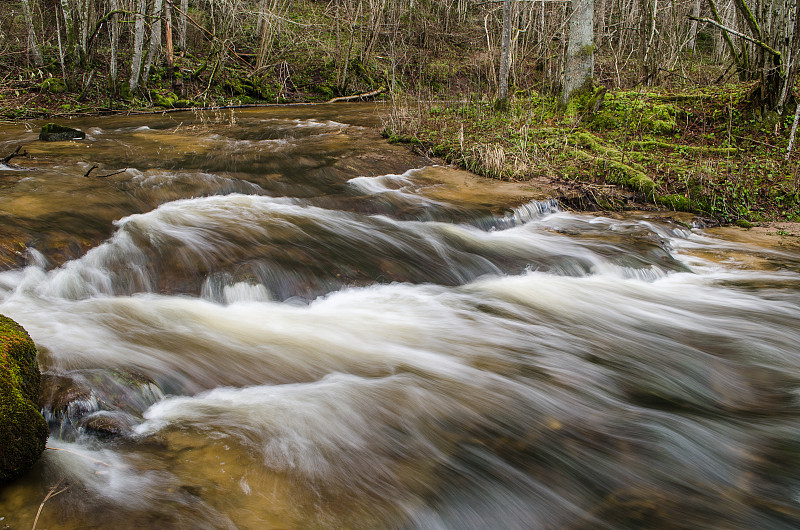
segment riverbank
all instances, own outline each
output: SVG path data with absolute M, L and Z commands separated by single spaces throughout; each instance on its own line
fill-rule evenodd
M 490 178 L 513 181 L 547 180 L 573 186 L 581 196 L 572 207 L 615 211 L 632 209 L 655 208 L 689 212 L 708 218 L 711 223 L 734 224 L 747 227 L 757 223 L 800 221 L 800 176 L 796 151 L 785 160 L 793 116 L 764 116 L 752 111 L 747 100 L 751 85 L 732 86 L 671 93 L 643 91 L 596 91 L 594 96 L 566 111 L 560 110 L 553 100 L 532 92 L 518 96 L 507 110 L 496 110 L 488 100 L 459 101 L 425 106 L 397 105 L 385 132 L 390 141 L 403 143 Z

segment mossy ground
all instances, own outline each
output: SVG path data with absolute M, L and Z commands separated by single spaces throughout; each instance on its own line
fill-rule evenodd
M 39 396 L 40 374 L 36 358 L 36 348 L 27 333 L 19 324 L 8 318 L 0 315 L 0 483 L 15 477 L 30 467 L 44 450 L 49 428 L 37 408 Z
M 750 85 L 736 85 L 675 93 L 648 91 L 608 91 L 600 105 L 591 97 L 580 107 L 560 110 L 556 100 L 536 93 L 518 94 L 507 110 L 498 110 L 485 98 L 430 106 L 419 111 L 413 106 L 400 106 L 388 122 L 385 133 L 391 140 L 413 144 L 419 149 L 483 175 L 506 180 L 524 180 L 543 177 L 571 181 L 590 188 L 600 208 L 642 207 L 642 202 L 657 207 L 697 213 L 721 222 L 800 221 L 800 176 L 796 153 L 789 161 L 784 160 L 792 116 L 770 121 L 747 109 Z M 629 190 L 636 203 L 614 200 L 614 193 L 604 193 L 611 186 Z

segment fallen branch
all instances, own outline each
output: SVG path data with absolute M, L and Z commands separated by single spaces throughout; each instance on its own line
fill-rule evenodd
M 114 172 L 109 174 L 103 175 L 96 175 L 95 178 L 105 178 L 126 172 L 128 168 L 125 168 L 125 169 Z M 84 177 L 89 177 L 91 173 L 93 170 L 98 168 L 98 166 L 94 165 L 85 173 Z
M 24 151 L 23 150 L 20 154 L 21 146 L 17 146 L 16 150 L 14 152 L 2 159 L 2 164 L 6 164 L 12 159 L 19 156 L 27 156 L 28 152 Z
M 370 92 L 362 94 L 355 95 L 343 97 L 337 97 L 330 100 L 326 103 L 346 102 L 349 101 L 361 100 L 369 98 L 374 97 L 384 92 L 387 88 L 382 87 L 377 90 Z
M 703 18 L 687 15 L 689 19 L 710 24 L 726 32 L 743 39 L 752 42 L 770 53 L 780 61 L 782 54 L 765 43 L 744 34 L 708 18 Z
M 125 169 L 114 172 L 109 174 L 103 175 L 98 175 L 94 178 L 105 178 L 126 172 L 128 168 L 125 168 Z
M 40 516 L 44 506 L 47 501 L 61 493 L 62 493 L 71 487 L 68 485 L 58 491 L 54 491 L 60 486 L 64 479 L 60 479 L 49 491 L 39 506 L 37 513 L 32 526 L 32 530 L 35 530 Z

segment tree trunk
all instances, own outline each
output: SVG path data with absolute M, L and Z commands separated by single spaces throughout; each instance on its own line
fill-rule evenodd
M 74 57 L 74 53 L 76 42 L 76 36 L 74 23 L 70 9 L 69 0 L 61 0 L 61 8 L 65 23 L 66 45 L 66 55 Z
M 187 47 L 187 28 L 188 4 L 188 0 L 181 0 L 179 17 L 177 26 L 178 32 L 178 46 L 181 51 L 186 51 Z
M 499 78 L 498 100 L 503 101 L 508 97 L 508 82 L 511 59 L 511 27 L 512 17 L 511 0 L 504 0 L 503 11 L 503 25 L 501 43 L 501 54 Z
M 170 75 L 172 75 L 172 70 L 174 63 L 173 33 L 172 30 L 172 4 L 171 0 L 166 0 L 165 7 L 165 13 L 164 17 L 165 23 L 165 50 L 167 63 L 170 70 Z
M 565 68 L 565 74 L 561 100 L 562 104 L 566 106 L 571 98 L 581 92 L 590 89 L 592 85 L 594 60 L 593 56 L 594 48 L 593 30 L 594 0 L 572 0 L 572 11 L 569 27 L 569 38 L 567 46 Z
M 118 61 L 117 57 L 119 37 L 119 31 L 118 14 L 113 14 L 111 20 L 110 30 L 111 36 L 111 45 L 110 72 L 110 82 L 112 90 L 116 93 L 118 69 Z M 115 11 L 119 9 L 118 0 L 110 0 L 110 7 L 111 11 Z
M 696 49 L 696 40 L 698 28 L 698 21 L 695 19 L 700 16 L 701 0 L 695 0 L 692 6 L 691 14 L 694 18 L 691 21 L 689 32 L 689 40 L 687 44 L 687 49 L 693 53 L 695 53 Z
M 645 80 L 647 85 L 650 85 L 654 79 L 654 74 L 653 69 L 650 63 L 652 47 L 656 31 L 656 19 L 658 8 L 658 0 L 650 0 L 647 20 L 649 25 L 648 34 L 649 32 L 649 37 L 645 49 L 643 60 L 643 65 L 645 72 Z
M 149 73 L 153 62 L 158 60 L 161 47 L 161 21 L 163 13 L 163 0 L 154 0 L 153 13 L 154 21 L 151 27 L 151 33 L 149 50 L 146 58 L 142 80 L 143 85 L 147 83 L 149 79 Z
M 147 0 L 139 0 L 138 9 L 135 18 L 134 48 L 131 69 L 131 74 L 129 86 L 131 94 L 138 88 L 141 70 L 144 45 L 145 18 L 147 7 Z
M 38 40 L 35 31 L 33 17 L 28 0 L 22 0 L 22 5 L 28 36 L 28 52 L 33 64 L 37 67 L 43 67 L 43 60 L 39 49 Z

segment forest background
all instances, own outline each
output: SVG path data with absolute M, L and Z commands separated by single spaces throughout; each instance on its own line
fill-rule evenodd
M 191 108 L 196 110 L 226 106 L 330 101 L 336 99 L 383 99 L 388 107 L 383 132 L 390 139 L 484 175 L 509 180 L 547 179 L 572 185 L 574 205 L 584 208 L 623 209 L 647 205 L 699 213 L 714 222 L 735 222 L 743 226 L 770 220 L 800 221 L 800 178 L 795 144 L 800 94 L 797 57 L 800 53 L 800 5 L 794 0 L 189 0 L 2 0 L 0 7 L 0 115 L 7 119 L 68 118 L 75 115 Z

